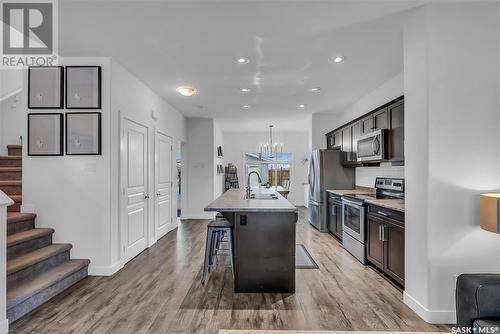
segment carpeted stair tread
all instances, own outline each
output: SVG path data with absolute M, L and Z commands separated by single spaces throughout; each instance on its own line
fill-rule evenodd
M 22 171 L 22 167 L 16 167 L 6 166 L 2 166 L 4 167 L 0 167 L 0 172 L 18 172 Z
M 71 249 L 73 245 L 69 244 L 53 244 L 36 250 L 17 257 L 13 259 L 7 261 L 7 275 L 9 275 L 24 269 L 32 265 L 47 259 L 53 256 Z
M 88 260 L 70 260 L 43 273 L 31 280 L 21 284 L 7 291 L 7 309 L 11 308 L 26 300 L 45 289 L 46 289 L 74 273 L 87 266 L 91 262 Z
M 8 212 L 7 215 L 7 223 L 15 223 L 25 221 L 33 220 L 36 218 L 36 214 L 32 213 L 9 212 Z
M 7 236 L 7 247 L 11 247 L 33 239 L 36 239 L 44 236 L 49 235 L 54 233 L 54 229 L 50 228 L 36 228 L 17 233 Z
M 16 203 L 22 202 L 22 195 L 9 195 L 10 198 Z
M 22 181 L 20 180 L 3 180 L 1 181 L 0 182 L 0 186 L 20 186 L 22 185 Z
M 22 156 L 0 156 L 0 160 L 22 160 Z

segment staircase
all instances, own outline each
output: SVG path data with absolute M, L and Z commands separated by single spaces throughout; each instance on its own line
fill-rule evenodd
M 50 228 L 35 228 L 36 213 L 20 213 L 20 207 L 22 203 L 22 167 L 21 153 L 22 147 L 18 145 L 8 145 L 8 156 L 0 156 L 0 189 L 14 200 L 15 204 L 8 207 L 7 220 L 7 316 L 9 322 L 13 322 L 87 276 L 89 260 L 70 260 L 71 244 L 52 244 L 52 238 L 54 230 Z

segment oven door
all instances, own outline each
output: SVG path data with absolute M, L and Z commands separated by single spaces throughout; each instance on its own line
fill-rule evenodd
M 356 203 L 345 199 L 342 199 L 342 216 L 343 230 L 355 239 L 364 244 L 365 242 L 365 208 L 363 204 Z

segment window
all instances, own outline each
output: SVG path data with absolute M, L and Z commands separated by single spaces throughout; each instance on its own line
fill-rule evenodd
M 263 153 L 261 156 L 258 152 L 247 152 L 245 155 L 245 159 L 246 175 L 253 171 L 258 172 L 262 181 L 262 185 L 281 187 L 288 190 L 290 186 L 291 174 L 290 172 L 291 168 L 291 153 L 277 153 L 272 157 Z M 258 179 L 256 175 L 251 175 L 250 180 L 250 187 L 258 187 Z

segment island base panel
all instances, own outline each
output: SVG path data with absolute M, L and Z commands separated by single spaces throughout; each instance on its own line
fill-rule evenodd
M 235 272 L 235 293 L 260 293 L 264 292 L 285 293 L 295 293 L 295 240 L 297 213 L 291 212 L 280 212 L 276 213 L 262 212 L 252 213 L 246 212 L 244 213 L 235 213 L 234 218 Z

